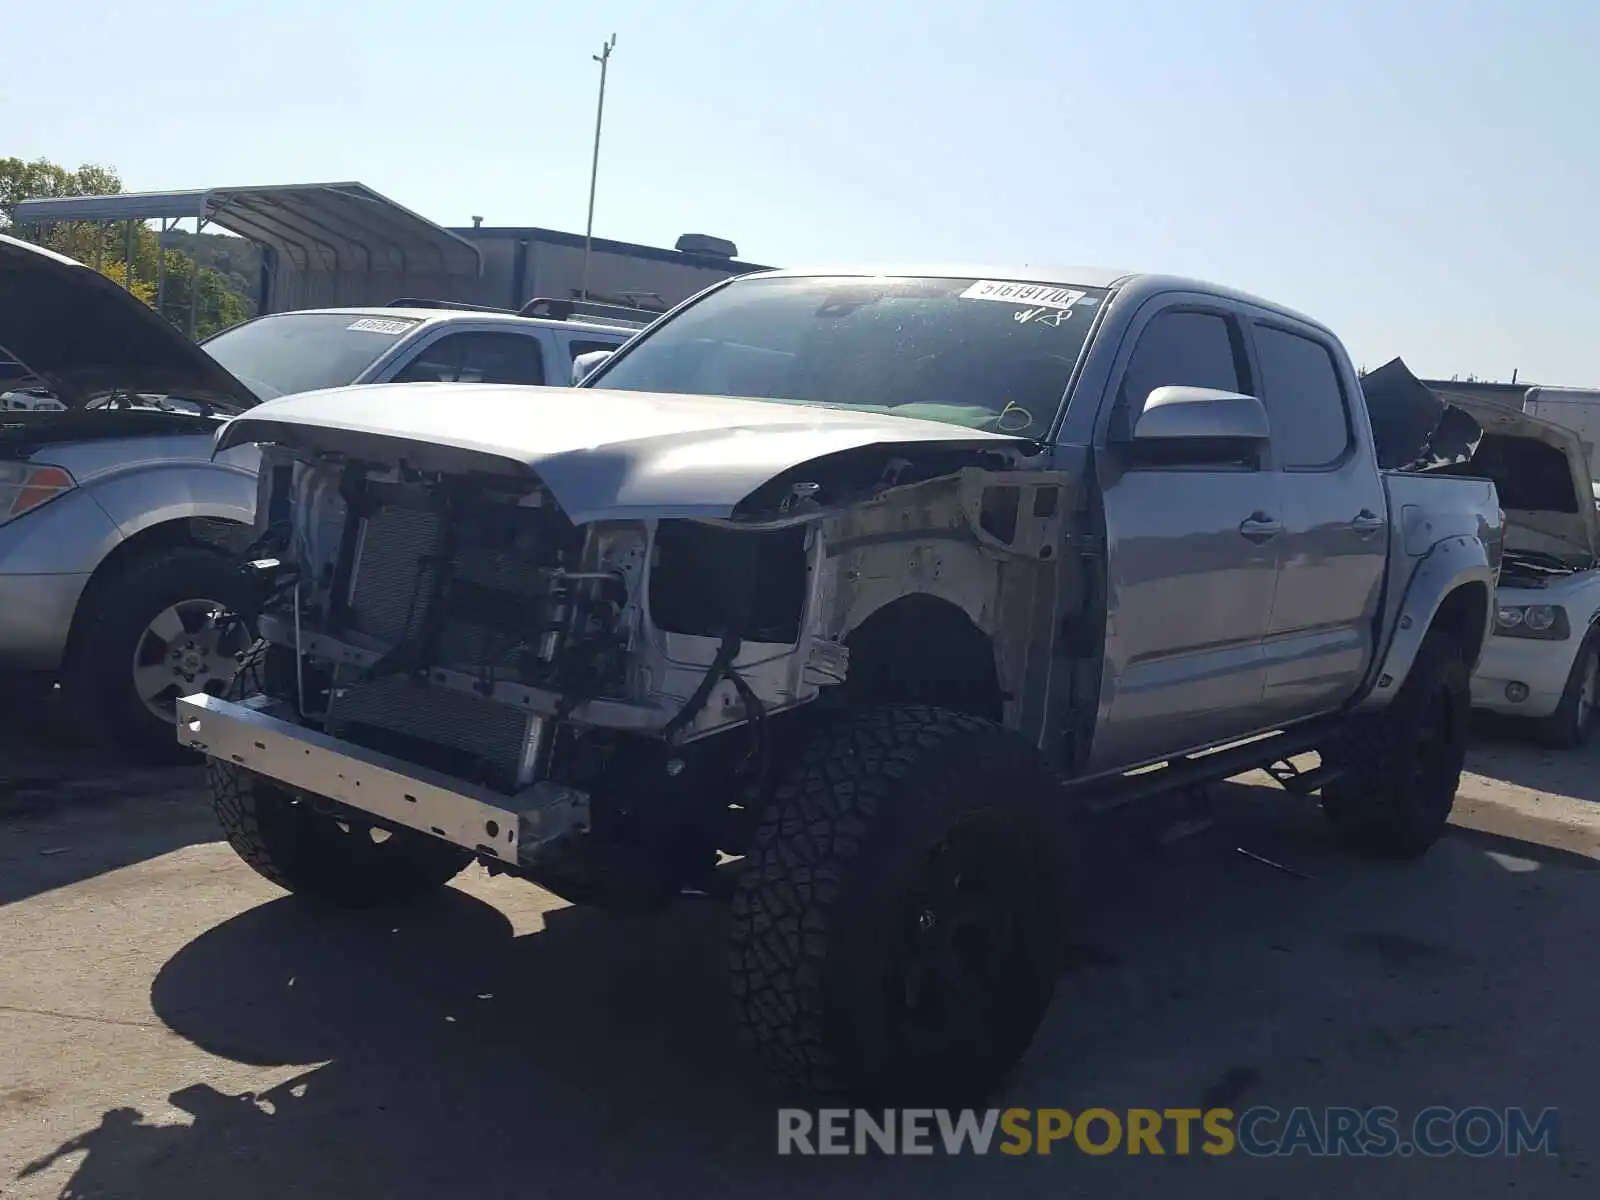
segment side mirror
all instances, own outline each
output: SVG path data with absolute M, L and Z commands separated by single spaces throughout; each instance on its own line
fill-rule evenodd
M 1205 388 L 1169 385 L 1157 388 L 1151 392 L 1133 430 L 1133 440 L 1139 443 L 1200 440 L 1217 441 L 1224 440 L 1263 442 L 1270 438 L 1269 419 L 1261 402 L 1253 396 Z
M 577 386 L 602 363 L 613 354 L 614 350 L 599 350 L 576 356 L 573 361 L 571 386 Z

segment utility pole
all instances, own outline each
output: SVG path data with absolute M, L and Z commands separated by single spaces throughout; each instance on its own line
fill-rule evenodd
M 594 206 L 606 82 L 609 59 L 616 43 L 616 36 L 614 32 L 603 46 L 600 54 L 591 57 L 600 64 L 600 79 L 594 140 L 581 286 L 581 299 L 588 300 L 588 288 Z

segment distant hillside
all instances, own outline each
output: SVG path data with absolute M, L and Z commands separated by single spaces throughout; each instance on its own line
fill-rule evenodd
M 262 251 L 255 243 L 236 236 L 207 233 L 198 234 L 173 229 L 166 234 L 166 245 L 171 249 L 180 250 L 196 259 L 201 267 L 214 270 L 222 276 L 228 288 L 248 301 L 253 312 L 258 293 Z

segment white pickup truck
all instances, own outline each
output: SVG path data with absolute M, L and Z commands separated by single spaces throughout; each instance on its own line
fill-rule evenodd
M 1471 455 L 1478 426 L 1426 401 L 1383 414 L 1381 448 L 1348 355 L 1328 328 L 1275 304 L 1197 281 L 1081 269 L 770 272 L 721 283 L 657 321 L 570 391 L 450 385 L 448 396 L 378 386 L 287 398 L 229 421 L 218 449 L 258 443 L 265 460 L 252 572 L 263 639 L 228 695 L 180 699 L 178 738 L 206 754 L 222 830 L 249 865 L 286 889 L 340 905 L 395 902 L 439 888 L 471 862 L 536 882 L 576 902 L 638 911 L 688 892 L 732 892 L 732 986 L 745 1032 L 773 1066 L 804 1084 L 888 1102 L 959 1104 L 990 1091 L 1024 1052 L 1051 998 L 1063 924 L 1093 919 L 1072 901 L 1069 815 L 1089 788 L 1131 796 L 1269 765 L 1291 791 L 1318 792 L 1336 835 L 1362 852 L 1414 857 L 1438 839 L 1450 813 L 1464 756 L 1469 675 L 1488 634 L 1503 521 L 1492 482 L 1420 472 Z M 1299 774 L 1286 761 L 1313 750 L 1321 765 Z

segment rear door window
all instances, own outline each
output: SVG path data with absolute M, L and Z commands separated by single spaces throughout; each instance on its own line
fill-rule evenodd
M 1255 325 L 1255 339 L 1262 378 L 1262 401 L 1268 413 L 1276 462 L 1285 468 L 1314 469 L 1332 466 L 1342 458 L 1351 440 L 1348 408 L 1336 361 L 1330 348 L 1321 341 L 1276 327 Z
M 394 382 L 426 381 L 542 385 L 545 381 L 543 355 L 537 337 L 523 334 L 477 331 L 467 331 L 445 335 L 426 346 L 395 375 Z

